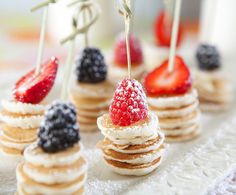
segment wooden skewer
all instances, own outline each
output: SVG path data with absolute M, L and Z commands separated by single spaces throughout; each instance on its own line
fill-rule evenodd
M 176 0 L 175 5 L 174 16 L 174 20 L 172 28 L 171 42 L 169 58 L 168 69 L 169 72 L 172 72 L 174 67 L 174 63 L 176 52 L 176 47 L 178 32 L 179 28 L 179 24 L 180 16 L 181 6 L 182 0 Z
M 40 36 L 38 52 L 37 56 L 36 65 L 36 72 L 34 73 L 39 74 L 40 74 L 41 63 L 43 55 L 43 51 L 45 42 L 46 26 L 47 26 L 48 14 L 49 7 L 47 6 L 46 6 L 43 11 L 43 16 L 41 29 Z

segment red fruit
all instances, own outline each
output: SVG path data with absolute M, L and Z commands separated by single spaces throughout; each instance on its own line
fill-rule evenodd
M 109 111 L 110 117 L 114 125 L 124 126 L 128 126 L 139 121 L 147 118 L 148 114 L 148 108 L 146 98 L 146 96 L 143 90 L 143 88 L 139 82 L 133 79 L 124 79 L 118 86 L 114 94 L 113 98 L 112 103 L 110 106 Z
M 174 64 L 174 68 L 172 72 L 168 72 L 168 60 L 164 61 L 163 64 L 158 67 L 151 72 L 145 77 L 144 81 L 144 85 L 149 96 L 167 96 L 183 94 L 187 92 L 191 87 L 192 85 L 192 81 L 189 69 L 188 68 L 185 64 L 181 57 L 176 57 L 175 60 Z
M 172 30 L 172 21 L 169 21 L 169 23 L 167 18 L 166 20 L 166 13 L 163 11 L 162 10 L 156 19 L 154 26 L 155 36 L 157 44 L 161 46 L 170 47 Z M 182 26 L 180 22 L 179 28 L 177 40 L 177 45 L 178 47 L 182 39 L 183 33 Z
M 123 67 L 127 67 L 127 57 L 126 46 L 126 42 L 124 34 L 123 34 L 119 36 L 115 44 L 114 55 L 114 61 L 116 65 Z M 131 64 L 135 66 L 135 65 L 139 65 L 143 63 L 143 55 L 141 45 L 138 39 L 131 34 L 129 37 L 130 48 Z
M 44 99 L 51 89 L 53 85 L 55 80 L 58 67 L 58 59 L 54 57 L 53 57 L 41 66 L 41 73 L 37 75 L 35 73 L 35 69 L 29 72 L 19 80 L 17 82 L 13 90 L 13 95 L 16 100 L 25 103 L 29 103 L 36 104 L 40 102 Z

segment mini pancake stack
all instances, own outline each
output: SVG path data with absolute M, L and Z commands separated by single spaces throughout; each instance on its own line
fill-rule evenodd
M 1 121 L 3 122 L 1 126 L 0 145 L 1 152 L 5 155 L 14 157 L 21 157 L 25 148 L 32 143 L 36 141 L 36 137 L 38 128 L 43 118 L 45 107 L 44 105 L 36 104 L 29 104 L 13 101 L 3 100 L 2 105 L 3 109 L 0 114 Z
M 122 175 L 132 175 L 139 176 L 148 174 L 157 168 L 160 164 L 162 160 L 165 148 L 163 143 L 164 141 L 164 135 L 159 130 L 159 124 L 157 116 L 153 113 L 148 113 L 148 107 L 145 93 L 144 93 L 142 85 L 137 81 L 133 79 L 124 79 L 118 86 L 114 94 L 109 110 L 109 114 L 105 114 L 97 119 L 97 123 L 98 127 L 105 138 L 98 143 L 98 147 L 102 150 L 105 162 L 113 171 Z
M 75 105 L 78 111 L 77 118 L 78 116 L 78 123 L 79 121 L 81 131 L 88 132 L 97 130 L 97 118 L 103 114 L 108 112 L 108 110 L 111 99 L 113 92 L 114 87 L 113 86 L 110 82 L 106 81 L 94 84 L 78 83 L 73 84 L 72 87 L 70 94 L 70 98 L 71 102 Z
M 195 74 L 195 80 L 194 84 L 198 92 L 199 96 L 200 104 L 200 108 L 204 111 L 215 112 L 228 109 L 232 100 L 232 91 L 233 91 L 232 87 L 228 81 L 222 74 L 221 72 L 217 71 L 209 72 L 197 71 Z
M 79 127 L 77 123 L 76 108 L 70 102 L 54 101 L 47 109 L 45 112 L 44 118 L 41 124 L 37 135 L 38 135 L 37 143 L 33 143 L 25 149 L 24 154 L 25 161 L 20 163 L 16 169 L 17 187 L 17 194 L 22 195 L 52 194 L 63 195 L 80 195 L 84 194 L 84 185 L 87 175 L 87 163 L 83 156 L 82 149 L 82 145 L 80 142 Z
M 105 136 L 104 140 L 99 142 L 98 145 L 102 150 L 106 164 L 115 172 L 124 175 L 134 175 L 138 176 L 145 175 L 151 172 L 159 166 L 161 162 L 164 151 L 164 136 L 159 130 L 158 120 L 154 113 L 150 113 L 147 120 L 137 123 L 131 126 L 121 127 L 113 125 L 110 118 L 108 114 L 102 116 L 98 118 L 98 126 L 101 131 L 101 133 Z
M 174 60 L 173 69 L 172 71 L 169 71 L 169 61 L 165 60 L 162 64 L 146 75 L 144 81 L 144 85 L 148 95 L 148 100 L 149 109 L 155 113 L 159 117 L 161 131 L 164 132 L 167 141 L 176 142 L 190 140 L 197 136 L 200 132 L 200 125 L 199 116 L 200 116 L 198 96 L 197 92 L 192 86 L 192 81 L 191 74 L 183 59 L 177 55 Z
M 154 98 L 155 97 L 148 97 L 148 102 L 150 110 L 154 112 L 159 118 L 161 131 L 164 133 L 167 141 L 172 142 L 184 141 L 189 140 L 197 136 L 200 132 L 200 126 L 199 121 L 200 117 L 199 104 L 196 90 L 192 89 L 184 95 Z
M 65 194 L 78 195 L 84 194 L 84 184 L 86 180 L 86 173 L 87 165 L 85 160 L 82 156 L 81 145 L 79 144 L 74 145 L 73 147 L 63 151 L 51 154 L 46 153 L 36 144 L 32 144 L 24 151 L 25 162 L 19 164 L 16 171 L 17 181 L 17 194 L 20 195 L 48 194 L 52 194 L 65 195 Z
M 98 117 L 104 113 L 108 112 L 108 108 L 113 92 L 114 88 L 112 83 L 107 79 L 107 66 L 105 62 L 105 58 L 99 49 L 91 47 L 85 47 L 79 54 L 77 58 L 75 63 L 76 65 L 75 76 L 72 80 L 70 92 L 70 99 L 76 107 L 78 111 L 78 121 L 80 125 L 80 130 L 85 132 L 89 132 L 97 130 L 96 121 Z

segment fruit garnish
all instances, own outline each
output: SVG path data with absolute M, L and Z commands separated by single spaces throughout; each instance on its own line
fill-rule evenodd
M 149 96 L 154 96 L 156 97 L 161 96 L 167 96 L 183 94 L 189 90 L 190 89 L 192 85 L 192 81 L 189 69 L 188 68 L 185 64 L 185 63 L 181 57 L 175 57 L 174 66 L 172 73 L 168 71 L 168 60 L 164 61 L 162 64 L 147 75 L 144 80 L 144 86 Z
M 114 94 L 112 102 L 110 106 L 109 111 L 110 117 L 114 125 L 123 126 L 128 126 L 139 121 L 147 118 L 148 112 L 148 108 L 145 94 L 142 85 L 137 81 L 133 79 L 125 79 L 121 82 L 120 82 Z
M 121 67 L 127 67 L 127 57 L 126 42 L 124 34 L 121 34 L 118 38 L 115 44 L 114 53 L 114 60 L 115 64 Z M 130 52 L 131 64 L 134 66 L 141 65 L 143 62 L 143 55 L 141 46 L 140 42 L 137 37 L 133 36 L 135 35 L 130 34 L 129 39 L 130 48 Z
M 219 69 L 221 65 L 219 52 L 216 47 L 212 45 L 202 44 L 198 46 L 197 53 L 196 55 L 198 63 L 198 67 L 202 70 L 206 70 L 210 71 L 214 70 Z
M 38 146 L 41 147 L 44 151 L 49 153 L 53 153 L 64 150 L 70 147 L 71 147 L 80 140 L 79 132 L 79 128 L 77 124 L 77 118 L 76 109 L 73 104 L 72 104 L 68 102 L 62 102 L 54 101 L 48 108 L 45 113 L 45 117 L 44 120 L 41 125 L 38 134 Z
M 53 57 L 41 66 L 41 72 L 37 75 L 35 69 L 29 72 L 19 80 L 17 82 L 13 90 L 13 95 L 15 99 L 16 100 L 20 102 L 27 103 L 36 104 L 40 102 L 44 99 L 51 89 L 54 83 L 56 77 L 58 66 L 58 59 L 54 57 Z
M 105 80 L 107 75 L 107 66 L 105 63 L 104 57 L 99 49 L 95 48 L 86 47 L 79 56 L 77 60 L 76 61 L 76 73 L 78 82 L 91 83 L 96 83 L 101 82 Z
M 171 40 L 172 28 L 172 21 L 168 21 L 171 19 L 167 18 L 166 19 L 167 15 L 164 11 L 161 11 L 157 17 L 154 24 L 154 31 L 155 35 L 156 43 L 161 46 L 170 47 Z M 183 33 L 182 26 L 180 22 L 179 27 L 179 29 L 177 39 L 177 46 L 179 46 L 182 39 Z

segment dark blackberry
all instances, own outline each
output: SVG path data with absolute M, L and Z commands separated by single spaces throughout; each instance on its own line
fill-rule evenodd
M 221 63 L 220 60 L 220 56 L 218 51 L 216 47 L 211 45 L 203 44 L 202 44 L 198 47 L 196 56 L 198 61 L 198 65 L 201 70 L 206 70 L 210 71 L 215 70 L 219 68 L 220 68 Z
M 101 82 L 105 80 L 107 75 L 107 66 L 105 63 L 104 57 L 101 53 L 99 49 L 95 48 L 90 48 L 88 47 L 84 49 L 76 61 L 76 73 L 78 82 L 91 83 L 96 83 Z
M 38 134 L 38 144 L 45 152 L 52 153 L 58 152 L 73 146 L 76 143 L 80 140 L 79 132 L 79 128 L 76 122 L 76 110 L 74 106 L 70 103 L 60 102 L 55 102 L 50 105 L 50 106 L 46 111 L 44 120 L 41 125 Z

